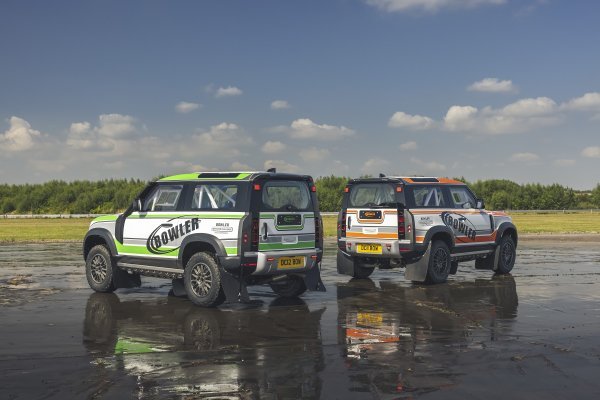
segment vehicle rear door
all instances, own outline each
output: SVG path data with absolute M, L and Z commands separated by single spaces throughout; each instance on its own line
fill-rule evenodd
M 303 180 L 267 180 L 262 185 L 260 197 L 259 240 L 259 251 L 278 251 L 308 249 L 315 248 L 315 205 L 312 199 L 310 182 Z
M 346 237 L 369 240 L 378 240 L 383 239 L 398 240 L 398 203 L 395 185 L 385 182 L 374 182 L 372 183 L 359 183 L 351 186 L 348 199 L 348 207 L 346 211 Z M 372 250 L 374 254 L 381 254 L 381 249 L 373 246 Z M 360 252 L 370 253 L 370 249 L 366 247 L 362 249 L 359 247 Z

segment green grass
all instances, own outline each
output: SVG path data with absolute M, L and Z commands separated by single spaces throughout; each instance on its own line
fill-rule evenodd
M 58 241 L 77 241 L 82 240 L 89 226 L 90 219 L 84 218 L 60 219 L 41 219 L 0 219 L 0 243 Z M 576 213 L 548 213 L 542 214 L 516 213 L 511 216 L 520 234 L 558 234 L 581 233 L 593 233 L 600 234 L 600 214 Z M 326 237 L 336 237 L 337 216 L 323 216 L 324 232 Z
M 57 219 L 38 218 L 40 219 L 0 219 L 0 243 L 25 242 L 42 242 L 82 240 L 88 230 L 91 219 L 85 218 Z

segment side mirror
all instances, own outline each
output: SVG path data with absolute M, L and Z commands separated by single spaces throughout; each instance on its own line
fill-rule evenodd
M 485 207 L 485 205 L 483 199 L 477 199 L 476 202 L 476 208 L 479 209 L 484 209 Z
M 142 207 L 142 203 L 140 199 L 135 199 L 132 204 L 132 210 L 135 211 L 141 211 Z

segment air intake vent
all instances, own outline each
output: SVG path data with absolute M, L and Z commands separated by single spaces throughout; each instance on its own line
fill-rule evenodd
M 209 179 L 214 178 L 212 179 L 218 178 L 216 179 L 221 178 L 228 179 L 237 178 L 239 175 L 239 173 L 202 173 L 198 175 L 198 178 L 205 178 Z

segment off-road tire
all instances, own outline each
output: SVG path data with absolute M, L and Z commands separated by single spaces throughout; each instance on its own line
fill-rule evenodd
M 108 249 L 105 245 L 95 245 L 90 251 L 86 259 L 86 277 L 89 285 L 94 291 L 98 292 L 109 293 L 115 291 L 114 279 L 113 279 L 118 271 L 116 266 L 112 259 L 111 255 Z
M 211 254 L 204 252 L 198 252 L 191 256 L 186 265 L 184 272 L 184 285 L 187 296 L 194 304 L 205 307 L 214 307 L 220 305 L 225 301 L 225 295 L 221 287 L 221 276 L 217 262 Z
M 514 242 L 511 236 L 507 234 L 502 237 L 498 245 L 499 247 L 499 255 L 497 264 L 494 269 L 496 274 L 501 274 L 501 275 L 510 273 L 514 266 L 516 258 L 516 247 Z
M 446 242 L 437 239 L 436 241 L 432 242 L 426 278 L 425 282 L 428 284 L 438 284 L 446 282 L 448 276 L 451 268 L 451 254 Z
M 362 262 L 355 259 L 354 263 L 354 267 L 353 278 L 360 279 L 365 279 L 369 277 L 373 272 L 375 268 L 374 264 L 373 266 L 368 266 Z
M 281 297 L 290 298 L 298 297 L 304 293 L 307 289 L 307 288 L 303 279 L 297 276 L 291 275 L 288 279 L 275 282 L 269 284 L 274 293 Z

